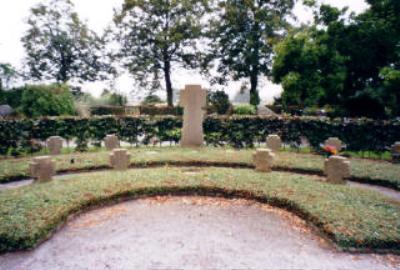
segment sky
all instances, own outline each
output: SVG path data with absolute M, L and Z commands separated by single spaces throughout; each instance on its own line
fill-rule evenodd
M 37 0 L 0 0 L 0 62 L 9 63 L 20 69 L 24 54 L 24 50 L 20 41 L 27 28 L 26 20 L 29 15 L 29 11 L 32 6 L 43 1 Z M 101 34 L 104 28 L 111 22 L 113 14 L 113 8 L 122 6 L 123 0 L 72 0 L 81 19 L 86 20 L 90 28 Z M 185 84 L 201 84 L 205 87 L 209 87 L 207 78 L 203 78 L 195 71 L 181 70 L 177 70 L 172 76 L 173 83 L 175 88 L 182 89 Z M 260 90 L 260 95 L 264 103 L 271 103 L 274 97 L 278 96 L 282 92 L 280 85 L 274 85 L 266 79 L 262 79 Z M 360 13 L 368 7 L 364 0 L 319 0 L 337 7 L 349 6 L 350 11 Z M 133 91 L 133 81 L 127 74 L 117 80 L 116 88 L 122 93 L 127 94 L 130 98 L 131 103 L 135 103 L 139 99 Z M 313 18 L 310 10 L 298 3 L 295 8 L 295 13 L 301 22 L 308 22 Z M 105 86 L 101 83 L 92 83 L 84 85 L 83 90 L 98 96 Z M 242 84 L 238 82 L 231 82 L 228 86 L 223 89 L 233 98 Z M 158 93 L 163 96 L 164 92 Z

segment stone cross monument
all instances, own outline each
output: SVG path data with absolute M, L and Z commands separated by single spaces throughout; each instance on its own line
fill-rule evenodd
M 197 147 L 202 146 L 204 141 L 203 126 L 204 109 L 206 105 L 206 100 L 207 94 L 206 90 L 202 89 L 200 85 L 186 85 L 184 90 L 181 92 L 180 101 L 180 105 L 184 107 L 183 126 L 181 144 L 181 146 L 186 147 Z
M 325 160 L 324 167 L 324 172 L 327 177 L 327 182 L 337 184 L 342 184 L 346 183 L 345 178 L 346 178 L 350 177 L 351 173 L 350 165 L 350 161 L 346 158 L 339 156 L 331 156 L 331 157 Z

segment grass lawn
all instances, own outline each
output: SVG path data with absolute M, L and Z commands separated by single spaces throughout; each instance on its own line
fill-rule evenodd
M 230 149 L 207 147 L 199 149 L 186 149 L 178 147 L 150 147 L 148 148 L 133 148 L 130 150 L 132 157 L 131 161 L 133 165 L 144 165 L 152 163 L 185 162 L 218 162 L 222 163 L 252 165 L 252 154 L 255 150 L 241 150 L 239 151 Z M 351 160 L 352 176 L 353 180 L 385 186 L 400 190 L 400 165 L 382 161 L 377 161 L 364 159 L 352 158 Z M 92 153 L 77 153 L 61 155 L 54 158 L 57 164 L 57 169 L 59 172 L 108 167 L 108 152 L 104 151 Z M 311 154 L 285 152 L 281 152 L 277 154 L 276 167 L 282 169 L 302 170 L 307 172 L 322 173 L 324 157 Z M 8 159 L 0 161 L 0 182 L 7 182 L 27 177 L 30 158 L 22 158 L 20 159 Z M 70 163 L 73 158 L 74 162 Z
M 250 169 L 217 168 L 213 167 L 201 168 L 182 168 L 166 166 L 165 167 L 136 169 L 123 172 L 114 171 L 100 172 L 73 176 L 66 180 L 59 180 L 46 183 L 35 184 L 15 189 L 0 191 L 0 252 L 31 248 L 47 238 L 58 226 L 66 221 L 68 216 L 93 206 L 127 197 L 132 198 L 141 196 L 162 195 L 170 193 L 183 194 L 216 195 L 221 194 L 254 199 L 288 209 L 310 222 L 341 248 L 359 250 L 366 249 L 400 251 L 400 204 L 390 200 L 375 192 L 339 185 L 334 185 L 318 181 L 312 176 L 293 174 L 284 172 L 260 173 Z

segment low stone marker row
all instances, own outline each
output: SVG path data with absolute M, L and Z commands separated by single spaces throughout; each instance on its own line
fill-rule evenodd
M 29 165 L 30 172 L 30 176 L 38 182 L 42 182 L 51 181 L 56 172 L 56 165 L 54 160 L 49 156 L 43 156 L 39 157 L 35 157 Z M 109 154 L 109 162 L 110 166 L 116 170 L 125 170 L 129 168 L 131 155 L 129 154 L 127 149 L 120 149 L 118 148 L 113 150 L 113 152 Z
M 64 141 L 62 137 L 58 136 L 51 136 L 53 137 L 49 137 L 46 141 L 46 144 L 49 150 L 50 155 L 60 155 L 63 147 L 63 143 Z M 117 136 L 112 134 L 113 135 L 107 135 L 104 139 L 104 143 L 107 150 L 110 151 L 112 150 L 120 147 L 120 143 L 118 138 Z

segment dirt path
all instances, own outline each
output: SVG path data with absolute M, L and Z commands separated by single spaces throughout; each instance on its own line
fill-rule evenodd
M 73 220 L 52 238 L 33 251 L 0 256 L 0 269 L 25 269 L 29 270 L 50 269 L 76 270 L 85 269 L 252 269 L 400 269 L 400 257 L 389 255 L 384 256 L 374 255 L 355 255 L 338 252 L 322 239 L 318 237 L 306 226 L 302 220 L 285 211 L 242 200 L 235 200 L 189 197 L 160 197 L 128 202 L 87 213 Z

